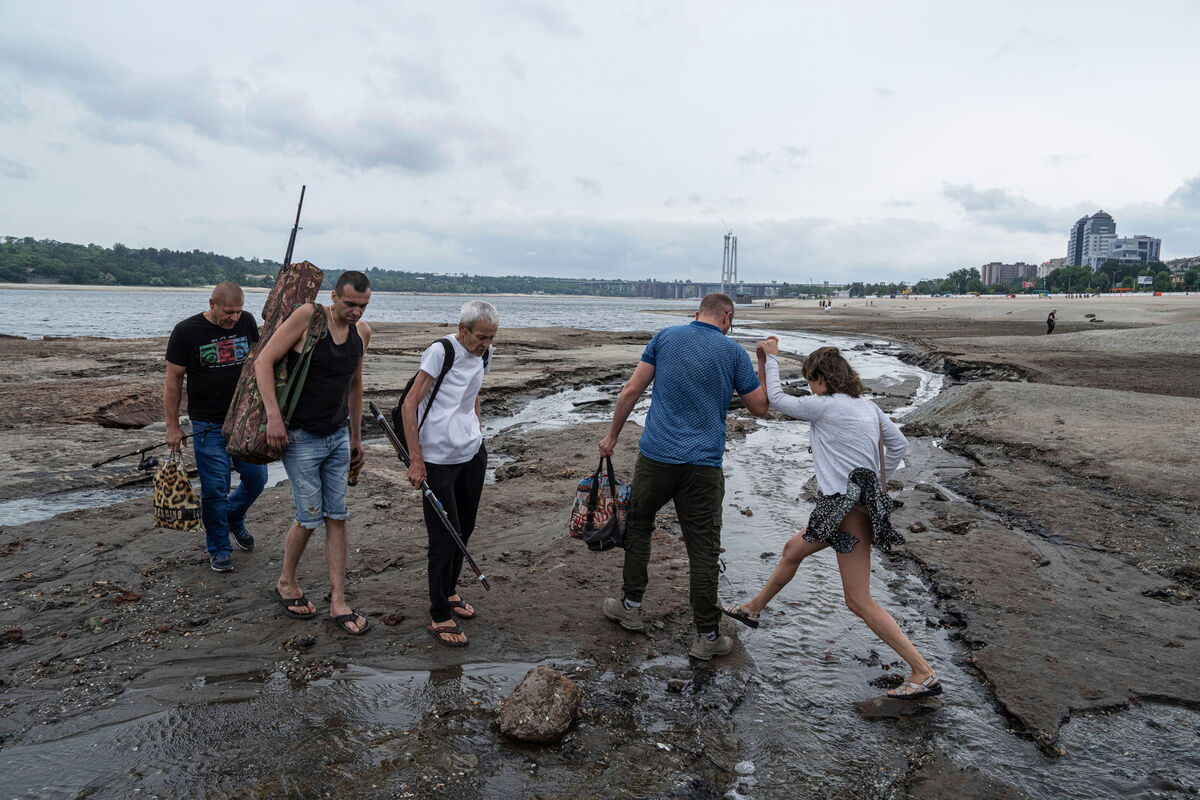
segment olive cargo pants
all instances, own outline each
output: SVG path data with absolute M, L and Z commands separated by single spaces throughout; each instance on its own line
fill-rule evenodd
M 674 502 L 689 560 L 691 605 L 697 630 L 702 633 L 717 630 L 720 618 L 718 603 L 718 565 L 724 489 L 723 469 L 717 467 L 657 462 L 639 454 L 633 477 L 624 543 L 623 594 L 630 601 L 641 602 L 647 585 L 652 535 L 657 511 L 670 500 Z

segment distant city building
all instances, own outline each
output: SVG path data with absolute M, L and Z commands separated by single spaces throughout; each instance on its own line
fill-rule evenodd
M 1059 258 L 1049 259 L 1037 267 L 1036 277 L 1040 279 L 1046 278 L 1052 272 L 1067 265 L 1068 258 L 1064 257 Z
M 1141 235 L 1122 238 L 1117 238 L 1115 221 L 1111 215 L 1101 210 L 1095 214 L 1080 218 L 1071 227 L 1065 264 L 1072 266 L 1088 266 L 1094 271 L 1110 259 L 1125 265 L 1143 264 L 1160 260 L 1161 240 L 1153 237 Z
M 992 262 L 981 266 L 980 270 L 982 283 L 986 285 L 1009 284 L 1023 280 L 1032 280 L 1036 277 L 1038 266 L 1021 262 L 1013 264 L 1006 264 L 999 262 Z
M 1182 275 L 1187 271 L 1194 268 L 1200 270 L 1200 256 L 1194 256 L 1190 257 L 1174 259 L 1164 262 L 1164 265 L 1174 274 Z
M 1107 260 L 1115 260 L 1123 266 L 1143 264 L 1160 261 L 1161 239 L 1141 235 L 1132 237 L 1114 238 L 1109 243 Z

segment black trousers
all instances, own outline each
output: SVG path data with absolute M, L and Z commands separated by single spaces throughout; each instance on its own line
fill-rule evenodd
M 453 465 L 426 464 L 428 483 L 464 542 L 468 541 L 474 529 L 487 465 L 487 449 L 483 445 L 469 462 Z M 428 536 L 428 580 L 431 604 L 430 609 L 431 619 L 438 622 L 454 618 L 447 598 L 457 593 L 457 583 L 464 562 L 463 554 L 427 498 L 422 505 Z

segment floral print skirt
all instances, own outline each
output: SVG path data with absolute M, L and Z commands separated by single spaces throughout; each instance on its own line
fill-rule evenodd
M 904 537 L 892 527 L 890 516 L 893 506 L 891 499 L 882 491 L 878 476 L 874 471 L 864 468 L 857 468 L 850 473 L 845 491 L 839 494 L 827 495 L 819 494 L 803 538 L 810 543 L 825 543 L 839 553 L 849 553 L 859 539 L 841 528 L 841 523 L 849 512 L 856 506 L 865 509 L 871 523 L 873 545 L 886 552 L 896 545 L 904 544 Z

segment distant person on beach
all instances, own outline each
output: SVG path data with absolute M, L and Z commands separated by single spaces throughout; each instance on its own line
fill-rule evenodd
M 173 329 L 166 349 L 167 373 L 164 394 L 166 444 L 178 453 L 185 435 L 179 423 L 180 404 L 185 377 L 193 450 L 201 485 L 201 511 L 211 569 L 220 572 L 233 571 L 231 537 L 244 552 L 253 550 L 256 542 L 245 526 L 246 513 L 264 489 L 268 467 L 229 457 L 221 430 L 245 361 L 260 335 L 253 315 L 243 310 L 244 292 L 237 284 L 227 281 L 215 285 L 206 311 L 179 322 Z M 231 475 L 235 469 L 240 477 L 239 487 L 230 495 Z
M 608 434 L 598 445 L 601 456 L 612 456 L 623 426 L 644 390 L 653 382 L 651 401 L 633 477 L 624 542 L 623 599 L 607 598 L 602 605 L 605 616 L 631 631 L 644 630 L 642 600 L 647 586 L 652 534 L 658 509 L 673 499 L 690 563 L 690 597 L 697 634 L 689 655 L 704 660 L 730 653 L 733 640 L 718 633 L 721 612 L 718 603 L 717 583 L 724 491 L 723 456 L 726 440 L 726 415 L 735 391 L 752 414 L 763 417 L 768 409 L 766 394 L 743 347 L 726 336 L 734 317 L 734 304 L 726 294 L 714 293 L 704 296 L 693 322 L 660 330 L 648 343 L 634 372 L 619 394 Z
M 451 368 L 442 379 L 430 404 L 433 388 L 442 371 L 447 353 L 440 341 L 433 343 L 422 355 L 418 374 L 401 407 L 405 439 L 409 443 L 410 463 L 407 476 L 415 488 L 425 479 L 465 544 L 474 530 L 487 467 L 487 453 L 481 432 L 479 393 L 484 375 L 490 371 L 491 346 L 498 329 L 498 314 L 493 304 L 473 300 L 462 307 L 457 334 L 447 338 L 454 352 Z M 428 539 L 428 576 L 431 624 L 427 628 L 438 643 L 450 647 L 464 647 L 469 640 L 455 621 L 473 619 L 478 611 L 456 592 L 464 559 L 463 554 L 427 498 L 423 507 Z
M 1056 322 L 1056 308 L 1049 313 L 1046 321 L 1047 327 L 1047 335 L 1051 334 L 1055 328 Z
M 312 619 L 318 611 L 301 590 L 297 578 L 298 563 L 314 530 L 325 524 L 325 553 L 330 582 L 330 620 L 350 634 L 363 634 L 370 625 L 366 617 L 351 610 L 345 599 L 348 512 L 345 504 L 349 469 L 364 462 L 361 437 L 363 359 L 372 331 L 361 319 L 370 299 L 370 282 L 362 272 L 347 271 L 338 278 L 327 308 L 308 303 L 297 308 L 271 337 L 254 362 L 255 372 L 267 413 L 267 440 L 273 447 L 286 447 L 282 460 L 292 488 L 295 511 L 294 521 L 286 535 L 281 573 L 272 594 L 290 618 Z M 328 330 L 315 346 L 299 399 L 288 427 L 284 425 L 274 386 L 274 365 L 285 357 L 293 366 L 299 357 L 313 313 L 324 313 Z
M 724 613 L 753 628 L 759 627 L 760 614 L 773 597 L 793 578 L 802 560 L 829 546 L 836 551 L 846 604 L 872 631 L 907 662 L 913 672 L 903 684 L 887 694 L 891 697 L 909 699 L 942 693 L 938 677 L 887 612 L 873 600 L 870 590 L 870 546 L 887 551 L 905 541 L 890 523 L 891 502 L 885 493 L 886 475 L 896 469 L 908 446 L 905 437 L 877 405 L 864 397 L 861 379 L 835 347 L 822 347 L 808 355 L 801 370 L 813 393 L 797 398 L 784 393 L 779 379 L 778 341 L 772 336 L 757 345 L 759 376 L 766 387 L 771 406 L 792 418 L 811 422 L 810 440 L 820 494 L 806 527 L 786 544 L 780 561 L 764 587 L 753 599 L 742 605 L 721 607 Z

